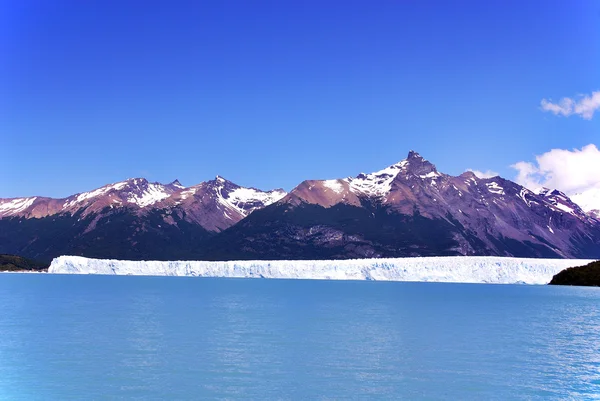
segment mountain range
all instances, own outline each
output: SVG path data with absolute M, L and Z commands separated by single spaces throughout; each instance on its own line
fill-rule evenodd
M 600 219 L 597 212 L 588 207 L 586 212 L 561 191 L 545 189 L 535 193 L 518 184 L 500 177 L 480 178 L 470 171 L 455 177 L 439 172 L 434 165 L 415 152 L 410 151 L 407 158 L 380 171 L 341 179 L 304 181 L 288 193 L 280 189 L 265 191 L 239 186 L 221 177 L 186 188 L 176 180 L 168 184 L 152 183 L 142 178 L 131 179 L 60 199 L 41 197 L 0 199 L 0 253 L 9 253 L 44 260 L 65 254 L 102 258 L 171 260 L 176 259 L 226 260 L 237 259 L 334 259 L 448 255 L 484 255 L 567 258 L 600 258 Z

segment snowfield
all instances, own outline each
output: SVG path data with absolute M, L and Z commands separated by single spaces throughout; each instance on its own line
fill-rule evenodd
M 513 284 L 547 284 L 555 274 L 566 268 L 588 264 L 593 260 L 571 259 L 542 259 L 499 257 L 472 257 L 466 256 L 375 259 L 290 261 L 228 261 L 218 262 L 196 261 L 130 261 L 93 259 L 74 256 L 60 256 L 52 261 L 48 272 L 58 274 L 146 275 L 243 278 L 310 279 L 403 281 Z

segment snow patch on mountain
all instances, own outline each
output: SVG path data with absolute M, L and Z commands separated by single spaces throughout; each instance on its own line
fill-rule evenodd
M 180 197 L 183 201 L 184 200 L 191 196 L 195 196 L 193 195 L 199 190 L 202 185 L 203 184 L 199 184 L 199 185 L 191 187 L 188 188 L 180 192 Z
M 379 259 L 272 261 L 228 261 L 218 262 L 196 261 L 128 261 L 92 259 L 74 256 L 61 256 L 53 260 L 49 268 L 49 273 L 62 274 L 144 275 L 249 278 L 308 279 L 402 281 L 511 284 L 547 284 L 555 274 L 566 268 L 588 264 L 592 260 L 570 259 L 539 259 L 496 257 L 476 257 L 470 256 Z
M 265 192 L 252 188 L 240 187 L 230 192 L 228 197 L 229 201 L 236 205 L 242 203 L 250 203 L 259 202 L 266 206 L 271 204 L 283 198 L 287 193 L 281 190 L 276 190 Z
M 275 190 L 267 192 L 262 191 L 252 188 L 241 187 L 228 181 L 217 175 L 216 182 L 215 191 L 217 195 L 217 201 L 226 208 L 234 211 L 240 214 L 244 217 L 248 215 L 255 210 L 269 205 L 283 198 L 287 193 L 281 190 Z M 225 217 L 231 220 L 231 216 L 225 211 L 223 211 Z
M 589 218 L 586 214 L 587 211 L 583 210 L 579 205 L 562 192 L 558 190 L 550 190 L 547 188 L 543 188 L 539 191 L 539 195 L 543 196 L 547 202 L 555 208 L 559 210 L 570 214 L 582 220 L 585 220 Z
M 127 202 L 134 204 L 140 207 L 145 207 L 156 203 L 160 201 L 169 197 L 171 193 L 167 191 L 163 185 L 159 184 L 152 183 L 148 183 L 147 187 L 142 192 L 138 193 L 134 192 L 130 193 L 127 199 Z
M 488 182 L 490 183 L 486 183 L 486 185 L 488 189 L 489 192 L 499 195 L 505 195 L 504 188 L 500 186 L 497 182 Z
M 32 205 L 37 197 L 33 197 L 29 198 L 22 198 L 8 199 L 0 201 L 0 213 L 3 212 L 18 213 L 25 210 Z
M 517 197 L 518 197 L 523 200 L 523 201 L 528 207 L 532 207 L 531 206 L 532 201 L 528 200 L 527 197 L 532 192 L 527 189 L 523 187 L 517 195 Z
M 558 203 L 554 205 L 554 206 L 562 211 L 572 214 L 574 214 L 574 210 L 570 207 L 566 205 L 559 203 Z
M 403 160 L 403 161 L 376 172 L 368 174 L 361 173 L 355 178 L 346 178 L 352 192 L 369 196 L 381 197 L 390 192 L 392 183 L 399 173 L 404 170 L 408 164 L 408 160 Z
M 432 171 L 425 174 L 419 176 L 420 178 L 425 179 L 439 177 L 442 175 L 436 171 Z
M 323 185 L 327 188 L 339 194 L 343 192 L 344 190 L 344 186 L 340 181 L 342 180 L 325 180 L 324 182 L 323 180 Z

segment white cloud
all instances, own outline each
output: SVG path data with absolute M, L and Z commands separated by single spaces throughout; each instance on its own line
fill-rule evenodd
M 550 100 L 542 99 L 540 106 L 543 111 L 549 111 L 557 115 L 569 116 L 574 114 L 578 115 L 587 120 L 592 119 L 595 111 L 600 110 L 600 91 L 595 91 L 589 96 L 580 96 L 576 99 L 565 97 L 555 104 Z
M 515 182 L 537 193 L 544 185 L 545 187 L 545 180 L 541 174 L 539 168 L 532 163 L 523 161 L 520 161 L 510 166 L 518 171 L 517 177 L 515 178 Z
M 491 178 L 499 175 L 498 173 L 490 170 L 488 170 L 484 172 L 477 170 L 471 169 L 467 169 L 467 171 L 473 172 L 477 177 L 482 178 Z
M 541 155 L 535 156 L 535 163 L 523 161 L 513 164 L 511 167 L 517 170 L 516 182 L 536 192 L 542 187 L 563 191 L 574 200 L 593 197 L 592 194 L 600 194 L 600 150 L 592 143 L 580 149 L 567 150 L 563 149 L 553 149 Z M 600 196 L 597 201 L 586 201 L 587 205 L 580 204 L 585 210 L 600 209 Z

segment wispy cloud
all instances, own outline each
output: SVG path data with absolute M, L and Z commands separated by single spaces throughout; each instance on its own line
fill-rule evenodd
M 488 170 L 484 172 L 477 170 L 471 169 L 467 169 L 467 171 L 473 172 L 477 177 L 482 178 L 491 178 L 499 175 L 498 173 L 490 170 Z
M 566 97 L 561 99 L 559 102 L 555 103 L 547 99 L 542 99 L 540 106 L 543 111 L 549 111 L 556 115 L 569 116 L 574 115 L 572 114 L 578 115 L 587 120 L 591 120 L 593 118 L 595 111 L 600 110 L 600 91 L 596 91 L 589 95 L 582 95 L 574 99 Z
M 516 182 L 536 192 L 543 187 L 560 190 L 571 196 L 594 192 L 598 192 L 600 188 L 600 150 L 592 143 L 580 149 L 567 150 L 563 149 L 553 149 L 541 155 L 535 156 L 535 163 L 523 161 L 513 164 L 511 167 L 517 170 Z

